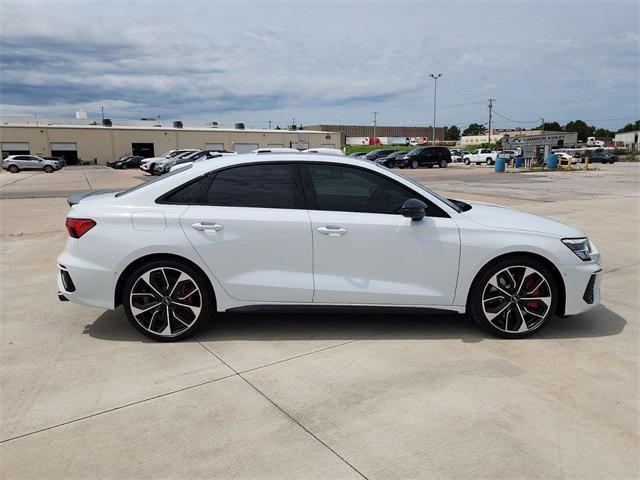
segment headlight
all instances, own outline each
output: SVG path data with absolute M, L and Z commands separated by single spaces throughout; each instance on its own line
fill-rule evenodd
M 592 251 L 590 243 L 587 238 L 568 238 L 566 239 L 562 239 L 562 241 L 574 254 L 584 261 L 588 261 L 592 259 L 590 255 Z

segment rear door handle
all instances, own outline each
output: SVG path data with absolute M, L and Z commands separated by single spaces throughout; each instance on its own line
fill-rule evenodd
M 217 223 L 207 222 L 199 222 L 191 224 L 193 229 L 200 231 L 219 231 L 223 229 L 223 225 Z
M 348 231 L 346 228 L 338 226 L 334 226 L 328 225 L 329 226 L 324 226 L 320 227 L 317 229 L 320 234 L 331 236 L 340 236 L 345 235 Z

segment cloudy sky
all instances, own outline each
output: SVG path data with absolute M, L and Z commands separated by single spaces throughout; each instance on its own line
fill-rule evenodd
M 0 115 L 33 115 L 73 117 L 75 110 L 85 109 L 91 118 L 99 118 L 101 105 L 107 117 L 135 119 L 160 115 L 166 120 L 180 119 L 192 125 L 215 120 L 228 125 L 240 120 L 252 127 L 290 123 L 292 118 L 305 125 L 320 123 L 372 123 L 372 111 L 379 111 L 379 124 L 428 125 L 432 123 L 433 82 L 428 73 L 443 73 L 438 83 L 438 126 L 488 121 L 487 98 L 495 98 L 496 126 L 532 126 L 542 118 L 564 122 L 578 118 L 613 130 L 640 117 L 640 2 L 632 1 L 420 1 L 238 1 L 19 1 L 1 0 L 0 5 Z

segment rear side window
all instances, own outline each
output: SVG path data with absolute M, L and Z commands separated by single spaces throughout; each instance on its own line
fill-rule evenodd
M 192 181 L 178 188 L 160 198 L 157 203 L 168 204 L 189 205 L 193 203 L 200 203 L 203 194 L 208 188 L 211 178 L 210 176 L 206 176 L 193 181 Z
M 258 164 L 235 167 L 220 171 L 215 175 L 205 196 L 205 204 L 213 206 L 247 207 L 262 208 L 298 209 L 304 208 L 302 193 L 297 178 L 297 171 L 293 165 L 284 163 Z

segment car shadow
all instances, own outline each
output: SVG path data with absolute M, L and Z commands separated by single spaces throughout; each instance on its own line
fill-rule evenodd
M 320 339 L 325 340 L 352 340 L 364 338 L 423 339 L 459 339 L 465 342 L 474 343 L 494 338 L 483 330 L 468 316 L 455 314 L 447 315 L 368 314 L 274 313 L 264 314 L 252 313 L 224 313 L 217 321 L 203 327 L 197 334 L 198 341 L 271 341 Z M 620 334 L 628 321 L 605 306 L 601 305 L 588 312 L 567 318 L 554 317 L 532 338 L 539 339 L 597 338 Z M 125 342 L 153 342 L 130 325 L 121 306 L 117 311 L 105 311 L 92 323 L 85 326 L 83 333 L 98 339 Z

